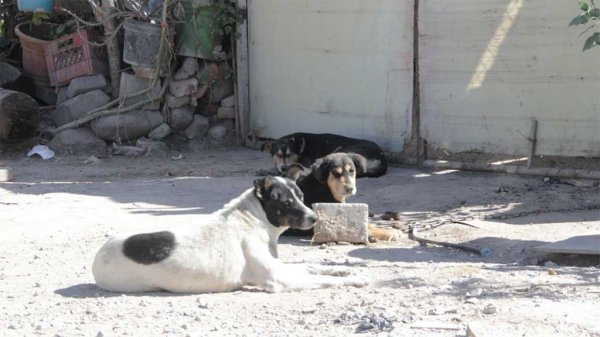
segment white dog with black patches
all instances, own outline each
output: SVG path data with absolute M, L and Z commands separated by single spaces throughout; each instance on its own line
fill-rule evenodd
M 182 293 L 225 292 L 248 286 L 257 286 L 268 292 L 280 292 L 341 286 L 365 286 L 364 278 L 348 276 L 348 268 L 300 264 L 284 264 L 278 259 L 276 246 L 279 235 L 288 228 L 307 229 L 313 226 L 317 219 L 316 214 L 302 203 L 302 193 L 292 180 L 280 177 L 267 177 L 255 180 L 254 186 L 216 212 L 207 217 L 207 221 L 198 225 L 186 224 L 158 232 L 114 237 L 101 247 L 95 258 L 92 269 L 97 285 L 106 290 L 119 292 L 168 291 Z

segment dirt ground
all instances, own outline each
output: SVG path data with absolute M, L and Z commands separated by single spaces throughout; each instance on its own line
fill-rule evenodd
M 21 151 L 2 154 L 5 164 L 13 169 L 14 182 L 0 183 L 0 336 L 345 336 L 358 334 L 385 336 L 466 336 L 468 325 L 475 337 L 502 336 L 600 336 L 600 263 L 599 259 L 542 255 L 531 248 L 577 235 L 600 234 L 600 189 L 595 181 L 550 179 L 472 172 L 420 170 L 406 167 L 391 167 L 386 177 L 359 179 L 358 194 L 349 201 L 368 203 L 374 222 L 399 229 L 399 241 L 366 245 L 311 245 L 306 238 L 284 237 L 280 240 L 280 258 L 289 263 L 305 262 L 351 266 L 353 272 L 370 280 L 369 286 L 270 294 L 254 289 L 218 294 L 175 295 L 168 293 L 116 294 L 97 289 L 90 269 L 95 252 L 111 234 L 123 231 L 148 230 L 183 222 L 193 225 L 199 214 L 210 213 L 251 186 L 257 170 L 270 167 L 270 158 L 258 151 L 236 147 L 220 148 L 199 145 L 156 153 L 140 158 L 63 156 L 45 161 L 25 157 Z M 408 225 L 417 227 L 422 237 L 490 248 L 489 258 L 443 247 L 421 246 L 406 237 Z M 383 222 L 379 216 L 386 211 L 401 212 L 400 220 Z M 475 227 L 448 221 L 462 221 Z

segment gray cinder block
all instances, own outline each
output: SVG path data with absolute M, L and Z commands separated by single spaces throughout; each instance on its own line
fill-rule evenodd
M 332 242 L 344 242 L 368 244 L 368 205 L 363 203 L 350 203 L 346 204 L 338 203 L 318 203 L 312 205 L 313 210 L 317 213 L 319 219 L 315 225 L 314 230 L 313 242 L 317 243 Z

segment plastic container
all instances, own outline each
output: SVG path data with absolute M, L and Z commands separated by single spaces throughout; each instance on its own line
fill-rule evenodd
M 201 58 L 209 60 L 218 60 L 213 54 L 216 46 L 222 45 L 224 37 L 222 31 L 217 25 L 216 18 L 219 12 L 219 8 L 208 6 L 195 8 L 189 0 L 183 2 L 183 7 L 185 11 L 184 23 L 176 25 L 177 37 L 177 55 Z
M 124 37 L 123 60 L 124 61 L 134 66 L 153 67 L 154 68 L 159 51 L 161 35 L 161 26 L 159 25 L 132 19 L 128 19 L 124 24 Z
M 98 46 L 88 43 L 88 41 L 95 42 L 99 41 L 100 34 L 95 32 L 83 29 L 71 34 L 63 36 L 44 45 L 45 55 L 45 59 L 48 71 L 49 81 L 52 86 L 60 86 L 69 82 L 74 78 L 90 74 L 101 74 L 108 75 L 109 69 L 107 61 L 107 56 L 106 47 L 102 46 Z
M 37 10 L 45 12 L 50 13 L 54 11 L 55 1 L 53 0 L 17 0 L 17 6 L 20 11 L 33 12 Z
M 24 22 L 15 26 L 15 33 L 19 39 L 22 49 L 22 65 L 25 74 L 43 85 L 49 83 L 48 67 L 47 69 L 44 47 L 52 42 L 43 38 L 50 36 L 52 31 L 56 28 L 55 24 L 48 23 L 44 22 L 38 25 L 35 25 L 29 22 Z

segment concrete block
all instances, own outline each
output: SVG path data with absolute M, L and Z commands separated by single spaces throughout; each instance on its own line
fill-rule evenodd
M 71 129 L 65 130 L 56 135 L 48 144 L 51 149 L 58 153 L 65 154 L 67 153 L 72 154 L 82 154 L 105 155 L 107 148 L 106 143 L 101 139 L 99 139 L 88 127 L 83 127 L 81 128 Z
M 186 79 L 190 78 L 195 75 L 198 70 L 198 61 L 196 58 L 190 57 L 186 57 L 182 63 L 181 67 L 178 69 L 173 78 L 173 79 L 177 81 Z
M 315 223 L 313 241 L 316 243 L 333 242 L 344 242 L 364 244 L 368 244 L 368 205 L 363 203 L 317 203 L 312 205 L 313 210 L 318 214 L 319 220 Z
M 103 89 L 107 86 L 107 82 L 105 76 L 98 74 L 94 75 L 83 76 L 73 79 L 68 85 L 66 94 L 68 98 L 71 98 L 84 93 L 98 89 Z
M 189 105 L 187 105 L 179 108 L 170 109 L 167 119 L 167 122 L 171 128 L 171 129 L 176 131 L 185 129 L 192 122 L 195 108 Z
M 146 135 L 164 122 L 163 117 L 160 111 L 136 110 L 127 113 L 116 115 L 103 117 L 97 120 L 92 121 L 90 125 L 92 130 L 100 138 L 109 141 L 131 141 Z
M 121 97 L 150 87 L 152 81 L 148 79 L 138 78 L 133 73 L 127 72 L 121 72 L 119 95 Z M 161 84 L 159 80 L 147 95 L 142 95 L 126 99 L 124 102 L 124 106 L 129 106 L 147 99 L 150 96 L 157 96 L 160 92 Z M 160 101 L 154 101 L 153 103 L 145 105 L 139 109 L 156 110 L 160 109 Z
M 235 118 L 235 109 L 232 107 L 219 107 L 217 113 L 217 117 L 221 119 L 231 119 Z
M 209 122 L 208 118 L 195 114 L 192 123 L 182 132 L 184 136 L 188 139 L 196 139 L 202 137 L 207 131 L 209 126 Z
M 232 108 L 235 106 L 235 96 L 233 95 L 231 95 L 221 100 L 220 105 L 221 103 L 221 107 Z
M 148 134 L 148 138 L 154 140 L 161 140 L 171 134 L 172 130 L 168 124 L 167 123 L 163 123 L 153 130 Z
M 56 105 L 59 105 L 67 101 L 69 98 L 67 95 L 67 88 L 65 87 L 60 87 L 62 88 L 58 89 L 56 103 Z
M 94 90 L 72 98 L 57 106 L 52 115 L 57 126 L 58 127 L 75 120 L 81 117 L 88 112 L 104 105 L 108 103 L 110 100 L 109 96 L 101 90 Z
M 11 168 L 7 167 L 0 167 L 0 182 L 5 182 L 12 181 L 13 179 L 12 171 Z
M 198 79 L 194 78 L 184 80 L 176 81 L 171 81 L 169 84 L 169 93 L 176 97 L 180 97 L 186 95 L 190 95 L 195 94 L 198 88 Z

